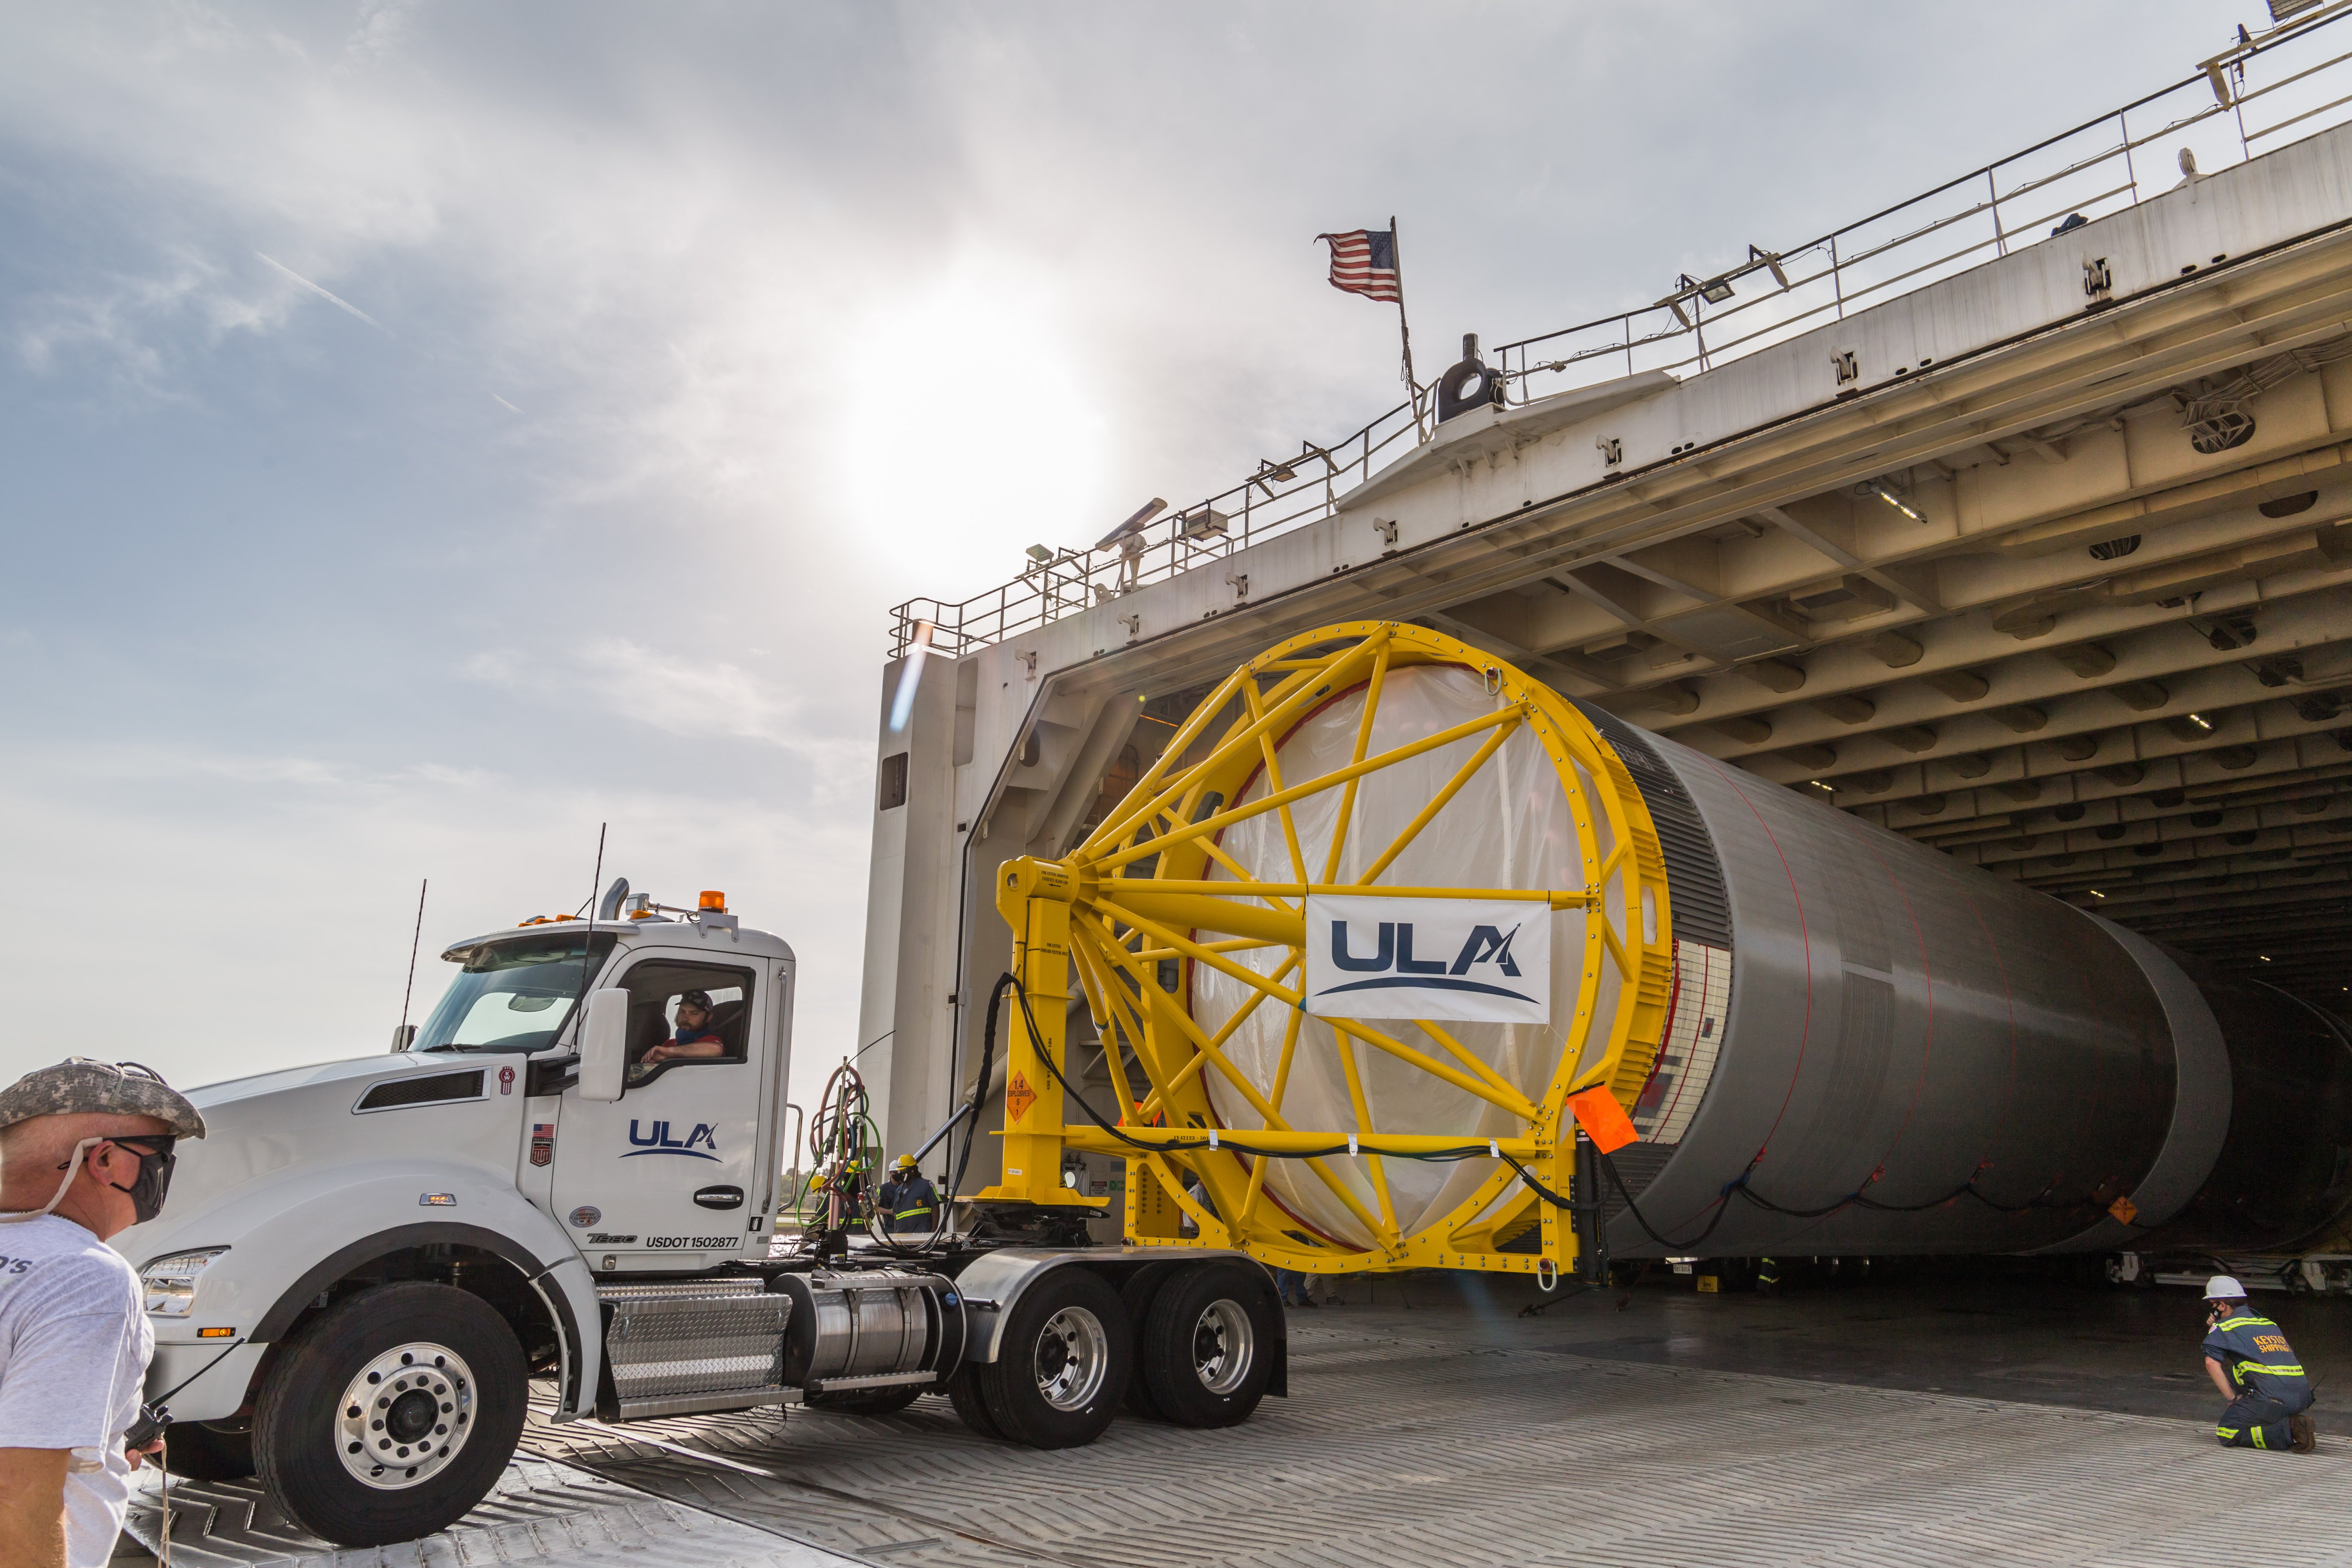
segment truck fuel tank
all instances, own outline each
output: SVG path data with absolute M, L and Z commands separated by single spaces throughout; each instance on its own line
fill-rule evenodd
M 793 1303 L 784 1333 L 782 1382 L 817 1394 L 942 1383 L 963 1359 L 967 1330 L 960 1292 L 952 1281 L 937 1274 L 895 1269 L 781 1275 L 769 1287 Z

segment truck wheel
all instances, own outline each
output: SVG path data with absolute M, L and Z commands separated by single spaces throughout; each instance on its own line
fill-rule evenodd
M 1263 1278 L 1255 1270 L 1226 1263 L 1189 1269 L 1165 1284 L 1152 1300 L 1139 1348 L 1140 1374 L 1163 1416 L 1178 1425 L 1203 1428 L 1231 1426 L 1247 1418 L 1262 1400 L 1272 1372 L 1272 1344 L 1279 1330 Z
M 991 1415 L 1006 1438 L 1033 1447 L 1049 1449 L 1080 1446 L 1093 1441 L 1110 1424 L 1124 1395 L 1132 1365 L 1132 1338 L 1121 1298 L 1103 1279 L 1080 1267 L 1067 1266 L 1046 1272 L 1016 1301 L 1009 1317 L 995 1362 L 977 1365 L 977 1383 Z
M 989 1410 L 977 1381 L 978 1364 L 968 1363 L 961 1364 L 949 1380 L 946 1389 L 952 1406 L 963 1425 L 976 1436 L 993 1441 L 1003 1441 L 1004 1436 Z
M 804 1394 L 803 1403 L 805 1408 L 830 1413 L 870 1416 L 881 1416 L 895 1414 L 910 1406 L 924 1390 L 920 1385 L 908 1384 L 875 1389 L 839 1391 Z
M 195 1481 L 228 1481 L 251 1478 L 256 1469 L 250 1432 L 220 1432 L 197 1422 L 173 1424 L 165 1434 L 163 1466 L 170 1475 Z
M 410 1541 L 453 1524 L 487 1495 L 516 1447 L 525 1414 L 527 1364 L 512 1330 L 488 1304 L 464 1291 L 435 1283 L 402 1282 L 361 1290 L 314 1320 L 280 1355 L 257 1400 L 253 1441 L 258 1473 L 277 1504 L 310 1531 L 343 1546 L 372 1546 Z
M 1122 1302 L 1127 1310 L 1132 1342 L 1139 1348 L 1145 1343 L 1144 1333 L 1149 1309 L 1159 1289 L 1178 1266 L 1171 1263 L 1154 1263 L 1134 1271 L 1121 1287 Z M 1129 1413 L 1150 1419 L 1165 1419 L 1141 1372 L 1139 1353 L 1128 1379 L 1125 1405 Z

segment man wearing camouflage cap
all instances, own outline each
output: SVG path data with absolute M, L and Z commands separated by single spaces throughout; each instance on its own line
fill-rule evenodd
M 169 1184 L 176 1138 L 205 1136 L 204 1120 L 193 1105 L 146 1068 L 76 1058 L 26 1075 L 0 1094 L 0 1563 L 11 1568 L 101 1568 L 115 1549 L 138 1457 L 125 1451 L 122 1436 L 138 1419 L 142 1386 L 153 1343 L 137 1274 L 105 1241 L 161 1212 Z

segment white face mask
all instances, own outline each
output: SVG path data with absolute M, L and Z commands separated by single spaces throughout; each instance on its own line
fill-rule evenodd
M 0 1213 L 0 1223 L 15 1223 L 26 1221 L 52 1214 L 63 1201 L 81 1166 L 88 1151 L 100 1143 L 112 1141 L 107 1138 L 88 1138 L 78 1142 L 67 1165 L 66 1173 L 56 1193 L 44 1207 L 30 1211 Z

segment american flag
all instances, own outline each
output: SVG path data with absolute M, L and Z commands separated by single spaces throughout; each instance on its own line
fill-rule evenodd
M 1363 295 L 1378 301 L 1402 303 L 1401 283 L 1395 258 L 1394 230 L 1372 231 L 1361 229 L 1346 233 L 1318 235 L 1317 238 L 1331 244 L 1329 281 L 1335 289 Z

